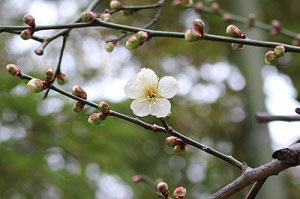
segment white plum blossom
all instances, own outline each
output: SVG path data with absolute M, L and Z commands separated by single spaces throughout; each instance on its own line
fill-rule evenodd
M 129 98 L 134 99 L 130 106 L 134 114 L 141 117 L 146 116 L 150 114 L 159 117 L 165 117 L 170 113 L 171 105 L 168 99 L 174 97 L 178 91 L 179 85 L 176 79 L 170 76 L 166 76 L 160 79 L 151 69 L 147 68 L 143 68 L 136 76 L 134 79 L 129 80 L 126 84 L 124 88 L 125 93 Z

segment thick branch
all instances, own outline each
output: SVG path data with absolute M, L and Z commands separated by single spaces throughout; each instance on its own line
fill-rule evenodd
M 256 116 L 256 120 L 260 123 L 265 123 L 275 121 L 283 121 L 287 122 L 300 121 L 300 116 L 297 115 L 293 116 L 274 115 L 271 115 L 267 113 L 257 113 Z

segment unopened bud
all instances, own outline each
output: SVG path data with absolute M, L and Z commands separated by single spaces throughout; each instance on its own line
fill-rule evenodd
M 185 40 L 189 42 L 197 41 L 198 40 L 202 38 L 202 34 L 197 32 L 197 31 L 192 29 L 188 29 L 185 33 Z
M 148 37 L 148 33 L 143 31 L 138 31 L 136 34 L 136 38 L 142 43 L 146 41 Z
M 277 20 L 273 20 L 271 23 L 273 28 L 271 32 L 273 34 L 278 34 L 280 32 L 281 28 L 281 23 Z
M 202 34 L 204 33 L 205 25 L 205 23 L 200 19 L 195 19 L 193 22 L 193 26 L 195 30 Z
M 181 0 L 173 0 L 172 3 L 173 6 L 177 6 L 181 5 Z
M 220 5 L 217 3 L 215 2 L 211 4 L 211 9 L 215 12 L 219 12 L 220 10 Z
M 175 199 L 185 199 L 186 193 L 186 188 L 182 187 L 179 187 L 175 189 L 173 194 L 174 198 Z
M 55 76 L 53 69 L 52 68 L 48 68 L 46 71 L 46 80 L 51 81 L 54 79 L 54 74 Z
M 86 93 L 80 86 L 76 85 L 72 87 L 72 94 L 83 99 L 86 99 L 87 98 L 87 94 Z
M 111 10 L 112 9 L 120 9 L 122 6 L 121 2 L 118 0 L 112 0 L 110 3 Z
M 95 21 L 96 17 L 96 16 L 92 11 L 86 12 L 88 11 L 85 11 L 81 12 L 81 22 L 91 22 Z
M 186 145 L 180 146 L 182 145 L 176 145 L 173 150 L 175 155 L 182 156 L 186 154 L 187 152 L 187 146 Z
M 278 59 L 275 54 L 274 51 L 268 51 L 265 55 L 265 63 L 269 65 L 272 64 L 270 65 L 274 65 L 278 63 Z
M 182 141 L 182 140 L 174 136 L 170 136 L 166 138 L 165 141 L 166 145 L 170 146 L 168 147 L 173 147 L 180 144 Z
M 44 90 L 45 88 L 44 83 L 43 81 L 39 79 L 34 78 L 30 80 L 27 84 L 28 87 L 30 91 L 34 93 L 38 93 Z
M 21 71 L 19 67 L 17 65 L 13 64 L 8 64 L 6 67 L 6 69 L 11 75 L 16 76 L 21 76 Z
M 184 6 L 189 6 L 193 4 L 193 0 L 181 0 L 181 5 Z
M 31 15 L 25 15 L 23 18 L 24 23 L 32 27 L 35 27 L 35 18 Z
M 285 52 L 285 47 L 283 46 L 276 46 L 274 50 L 275 55 L 278 57 L 283 57 Z
M 126 44 L 126 48 L 130 49 L 134 49 L 138 48 L 141 44 L 141 43 L 138 38 L 134 35 L 135 36 L 131 36 L 127 41 Z
M 197 2 L 195 5 L 196 9 L 200 9 L 203 8 L 204 5 L 203 4 L 201 1 Z
M 157 184 L 157 188 L 158 192 L 164 195 L 165 196 L 167 196 L 169 193 L 168 184 L 164 182 L 161 182 Z
M 109 13 L 103 13 L 105 14 L 101 14 L 100 17 L 101 20 L 106 22 L 110 22 L 112 17 L 111 16 Z
M 228 23 L 231 23 L 232 21 L 232 15 L 228 14 L 229 13 L 225 13 L 223 16 L 224 21 Z
M 249 19 L 249 21 L 247 27 L 249 28 L 253 27 L 254 24 L 256 19 L 256 15 L 254 13 L 250 13 L 248 17 Z
M 226 32 L 227 34 L 232 37 L 237 38 L 241 38 L 242 34 L 242 33 L 238 27 L 234 25 L 229 25 L 228 27 L 227 25 Z
M 84 109 L 85 105 L 84 104 L 80 102 L 76 102 L 73 106 L 73 111 L 77 113 L 82 112 Z
M 110 107 L 108 103 L 104 102 L 100 102 L 98 106 L 98 107 L 103 114 L 108 114 L 110 111 Z
M 132 180 L 134 181 L 132 182 L 138 183 L 142 181 L 143 181 L 143 176 L 137 175 L 135 176 L 133 176 Z
M 57 76 L 57 80 L 58 84 L 63 85 L 68 81 L 66 75 L 62 73 L 59 73 Z
M 115 44 L 114 42 L 106 42 L 105 49 L 107 52 L 112 52 L 114 50 Z
M 23 40 L 27 40 L 31 38 L 32 36 L 32 30 L 28 29 L 23 30 L 20 34 L 20 36 Z
M 101 113 L 94 113 L 90 115 L 88 119 L 88 122 L 91 124 L 95 125 L 99 125 L 102 121 L 102 119 L 100 117 Z
M 233 43 L 231 44 L 232 50 L 241 50 L 245 47 L 244 46 L 243 44 Z

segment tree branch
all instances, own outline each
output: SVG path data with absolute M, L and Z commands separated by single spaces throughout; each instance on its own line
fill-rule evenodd
M 289 122 L 300 121 L 300 116 L 297 115 L 293 116 L 274 115 L 271 115 L 267 113 L 258 113 L 257 112 L 256 117 L 257 122 L 261 123 L 265 123 L 275 121 L 282 121 Z
M 161 7 L 165 0 L 160 0 L 156 3 L 148 5 L 134 6 L 123 6 L 119 9 L 115 9 L 108 12 L 111 14 L 112 14 L 121 10 L 130 10 L 135 11 L 147 9 L 152 9 Z
M 255 199 L 256 196 L 261 188 L 264 184 L 267 179 L 263 179 L 263 180 L 258 181 L 254 183 L 252 187 L 248 193 L 245 199 Z

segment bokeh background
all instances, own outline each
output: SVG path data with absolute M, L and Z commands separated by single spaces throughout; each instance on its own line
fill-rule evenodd
M 114 118 L 109 118 L 99 126 L 92 126 L 87 123 L 88 115 L 94 111 L 91 107 L 79 114 L 72 112 L 73 101 L 51 91 L 47 100 L 42 100 L 43 94 L 30 94 L 24 82 L 7 74 L 4 67 L 9 63 L 16 63 L 27 74 L 42 78 L 47 67 L 56 67 L 62 38 L 56 40 L 49 45 L 41 58 L 33 53 L 40 43 L 33 41 L 24 41 L 17 35 L 2 33 L 0 41 L 0 181 L 0 198 L 7 199 L 77 199 L 103 198 L 110 199 L 156 198 L 156 191 L 147 185 L 132 183 L 132 175 L 143 174 L 154 180 L 160 178 L 167 182 L 172 190 L 179 186 L 185 186 L 188 190 L 188 198 L 201 199 L 216 191 L 237 177 L 241 172 L 228 164 L 191 147 L 188 154 L 183 157 L 174 156 L 171 149 L 166 147 L 164 143 L 165 136 L 150 132 L 125 121 Z M 124 47 L 124 41 L 120 42 L 114 51 L 110 54 L 105 51 L 105 39 L 121 36 L 120 32 L 99 27 L 73 30 L 69 36 L 62 64 L 62 72 L 66 73 L 69 81 L 62 89 L 70 91 L 72 86 L 76 84 L 80 85 L 88 92 L 88 99 L 97 102 L 105 100 L 110 103 L 113 110 L 133 116 L 130 104 L 123 91 L 124 84 L 143 67 L 151 67 L 159 76 L 172 75 L 179 81 L 180 90 L 177 96 L 172 99 L 172 118 L 169 123 L 179 131 L 205 144 L 246 162 L 252 167 L 268 162 L 271 158 L 272 151 L 288 145 L 300 137 L 299 123 L 274 122 L 269 124 L 257 124 L 254 117 L 255 113 L 267 111 L 273 114 L 293 115 L 295 106 L 299 106 L 300 79 L 298 78 L 300 57 L 296 54 L 286 54 L 278 67 L 264 65 L 264 53 L 268 50 L 248 46 L 242 51 L 232 51 L 229 44 L 205 41 L 189 43 L 182 40 L 167 38 L 155 38 L 136 50 L 130 51 Z M 22 17 L 28 13 L 34 16 L 38 25 L 67 23 L 72 21 L 92 0 L 1 0 L 0 5 L 0 24 L 11 25 L 22 25 Z M 252 12 L 256 13 L 258 19 L 267 23 L 274 19 L 280 20 L 285 27 L 295 32 L 300 32 L 300 2 L 296 0 L 253 0 L 249 1 L 229 0 L 219 2 L 224 10 L 246 17 Z M 223 35 L 227 24 L 219 17 L 207 14 L 195 13 L 194 10 L 171 6 L 171 1 L 168 0 L 162 11 L 161 20 L 153 27 L 156 29 L 182 32 L 191 27 L 194 18 L 201 17 L 206 23 L 208 33 Z M 268 180 L 257 198 L 272 199 L 300 198 L 300 168 L 294 168 Z M 126 17 L 119 13 L 113 14 L 113 22 L 142 27 L 155 14 L 155 10 L 148 10 Z M 288 43 L 292 43 L 290 39 L 280 36 L 272 36 L 268 33 L 255 29 L 248 30 L 245 26 L 238 24 L 247 37 Z M 157 2 L 154 0 L 126 0 L 124 5 L 138 5 Z M 100 13 L 109 6 L 109 0 L 102 0 L 96 10 Z M 142 119 L 148 122 L 160 124 L 156 118 L 149 116 Z M 51 36 L 55 31 L 36 32 L 38 36 Z M 242 198 L 246 194 L 245 190 L 232 198 Z M 213 1 L 202 1 L 208 5 Z

